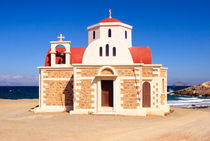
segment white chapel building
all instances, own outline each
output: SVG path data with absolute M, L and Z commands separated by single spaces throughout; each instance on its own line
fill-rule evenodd
M 112 18 L 110 13 L 110 16 L 91 26 L 87 27 L 88 33 L 88 47 L 71 47 L 71 41 L 63 41 L 63 37 L 61 33 L 58 41 L 51 41 L 51 47 L 46 54 L 45 66 L 39 68 L 39 107 L 34 110 L 36 112 L 50 112 L 67 111 L 71 114 L 104 114 L 127 115 L 143 116 L 152 115 L 164 115 L 169 112 L 169 107 L 167 104 L 167 68 L 163 68 L 161 64 L 152 64 L 152 59 L 151 52 L 149 47 L 136 47 L 132 46 L 132 26 L 124 23 L 116 19 Z

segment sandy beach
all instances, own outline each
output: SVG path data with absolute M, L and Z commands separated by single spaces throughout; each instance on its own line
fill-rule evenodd
M 67 112 L 55 113 L 34 113 L 29 110 L 38 104 L 38 99 L 12 100 L 8 100 L 0 99 L 0 141 L 64 141 L 76 141 L 80 140 L 91 141 L 95 140 L 99 141 L 128 141 L 168 141 L 210 141 L 210 108 L 202 109 L 171 108 L 174 112 L 167 116 L 163 117 L 157 117 L 153 116 L 147 117 L 118 116 L 88 115 L 71 115 Z

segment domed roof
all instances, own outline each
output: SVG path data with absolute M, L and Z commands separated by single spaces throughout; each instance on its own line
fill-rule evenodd
M 102 20 L 98 23 L 112 22 L 122 22 L 118 20 L 119 19 L 110 18 L 106 18 Z
M 152 59 L 151 52 L 149 47 L 132 47 L 128 49 L 130 52 L 134 63 L 141 63 L 148 64 L 152 64 Z M 87 47 L 71 47 L 70 49 L 71 53 L 70 58 L 70 63 L 73 64 L 82 64 L 83 62 L 83 56 L 85 51 Z M 45 62 L 45 66 L 51 66 L 51 62 L 50 55 L 51 48 L 50 48 L 47 53 Z M 65 47 L 57 47 L 56 50 L 56 52 L 61 52 L 62 50 L 65 54 Z M 59 58 L 56 57 L 56 64 L 58 64 Z

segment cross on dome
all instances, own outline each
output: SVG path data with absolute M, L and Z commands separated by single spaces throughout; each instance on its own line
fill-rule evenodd
M 64 36 L 63 37 L 61 33 L 60 36 L 56 37 L 61 40 L 58 41 L 64 41 L 62 39 L 66 38 Z
M 111 9 L 109 9 L 109 18 L 113 18 L 111 16 Z

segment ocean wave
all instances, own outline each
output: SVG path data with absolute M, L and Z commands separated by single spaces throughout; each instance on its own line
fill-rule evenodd
M 200 98 L 195 97 L 191 97 L 189 98 L 185 97 L 181 97 L 178 99 L 185 100 L 198 100 Z
M 174 107 L 184 107 L 188 108 L 196 106 L 210 106 L 210 98 L 200 97 L 184 96 L 177 95 L 173 95 L 169 94 L 168 96 L 170 96 L 170 99 L 168 99 L 168 105 Z

